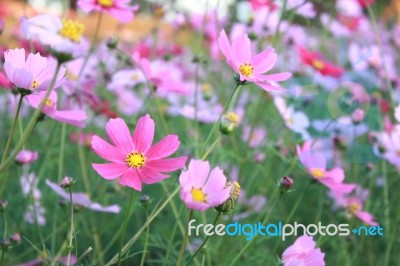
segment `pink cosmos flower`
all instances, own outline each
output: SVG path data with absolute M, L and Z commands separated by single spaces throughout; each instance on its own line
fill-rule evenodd
M 303 147 L 297 146 L 297 153 L 301 162 L 312 176 L 315 179 L 332 190 L 337 191 L 344 193 L 348 193 L 355 189 L 356 185 L 354 184 L 344 184 L 343 182 L 345 178 L 344 170 L 338 167 L 328 170 L 326 168 L 327 163 L 325 158 L 322 154 L 315 152 L 311 152 L 311 142 L 305 142 Z
M 275 90 L 279 90 L 282 88 L 272 85 L 271 82 L 284 81 L 291 77 L 292 73 L 263 74 L 271 69 L 275 64 L 277 60 L 277 56 L 273 48 L 269 48 L 252 57 L 251 44 L 249 37 L 245 34 L 238 35 L 233 41 L 231 45 L 224 30 L 222 30 L 219 37 L 218 41 L 221 51 L 225 57 L 227 63 L 235 72 L 239 74 L 241 83 L 246 81 L 251 82 L 256 84 L 266 91 Z
M 96 211 L 100 212 L 119 213 L 121 208 L 117 205 L 103 206 L 101 204 L 94 202 L 92 202 L 90 198 L 84 193 L 79 193 L 81 192 L 75 193 L 76 192 L 72 193 L 72 201 L 74 205 L 82 206 L 83 207 Z M 70 196 L 68 192 L 67 192 L 63 189 L 58 184 L 54 183 L 47 179 L 46 180 L 46 184 L 57 194 L 62 198 L 67 201 L 70 201 Z
M 5 72 L 9 80 L 16 86 L 21 89 L 27 90 L 29 92 L 46 90 L 49 86 L 56 69 L 57 62 L 50 58 L 41 57 L 39 53 L 35 54 L 29 54 L 25 61 L 25 49 L 15 49 L 13 50 L 9 50 L 4 53 L 5 60 L 4 67 Z M 58 74 L 56 81 L 55 88 L 61 84 L 65 74 L 65 69 L 61 68 Z
M 53 119 L 63 123 L 71 124 L 71 125 L 82 128 L 85 127 L 85 121 L 87 117 L 86 113 L 82 111 L 78 110 L 57 110 L 57 92 L 52 91 L 47 99 L 44 99 L 46 92 L 41 92 L 38 94 L 30 95 L 26 97 L 27 102 L 34 108 L 37 109 L 42 101 L 45 100 L 45 105 L 42 112 Z
M 295 242 L 284 251 L 282 255 L 282 261 L 284 266 L 324 266 L 325 263 L 324 259 L 325 255 L 320 248 L 316 248 L 316 243 L 311 236 L 304 235 L 298 238 L 297 238 Z
M 344 73 L 344 69 L 330 62 L 324 58 L 322 54 L 315 52 L 310 51 L 303 47 L 299 46 L 298 49 L 298 53 L 303 63 L 312 67 L 323 75 L 329 75 L 335 77 L 339 77 Z
M 38 152 L 36 151 L 22 150 L 17 154 L 16 159 L 17 163 L 22 164 L 29 164 L 36 160 L 37 160 L 38 156 Z
M 223 203 L 230 197 L 231 187 L 227 186 L 227 181 L 225 176 L 220 168 L 216 166 L 210 173 L 210 166 L 208 161 L 196 160 L 191 160 L 187 170 L 181 173 L 179 180 L 181 187 L 180 196 L 188 208 L 196 210 L 203 211 Z
M 131 21 L 134 17 L 134 12 L 139 9 L 139 5 L 129 6 L 130 0 L 79 0 L 77 3 L 79 8 L 83 10 L 84 12 L 88 13 L 94 11 L 98 11 L 107 13 L 114 17 L 121 22 L 124 23 Z
M 82 35 L 84 29 L 84 25 L 77 21 L 69 19 L 61 19 L 54 15 L 46 14 L 42 14 L 37 16 L 22 20 L 21 23 L 20 30 L 23 37 L 28 40 L 36 40 L 41 44 L 45 46 L 50 46 L 55 51 L 70 54 L 76 57 L 85 55 L 89 47 L 89 43 Z
M 381 132 L 377 134 L 377 138 L 379 143 L 383 146 L 384 150 L 383 157 L 388 161 L 395 166 L 400 170 L 400 125 L 397 125 L 392 128 L 391 132 Z
M 108 180 L 119 178 L 119 184 L 130 187 L 141 192 L 142 187 L 142 183 L 149 184 L 153 184 L 169 177 L 165 172 L 171 172 L 182 168 L 186 164 L 187 156 L 175 158 L 164 158 L 171 155 L 179 148 L 180 142 L 177 135 L 168 135 L 155 145 L 151 146 L 154 138 L 155 126 L 153 119 L 152 120 L 148 114 L 140 118 L 132 136 L 124 120 L 120 118 L 110 119 L 106 126 L 107 134 L 113 145 L 111 145 L 96 135 L 92 137 L 92 149 L 102 158 L 111 162 L 103 164 L 92 164 L 93 168 L 99 175 Z

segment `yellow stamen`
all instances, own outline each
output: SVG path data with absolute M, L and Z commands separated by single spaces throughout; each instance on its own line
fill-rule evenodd
M 247 64 L 244 64 L 239 67 L 239 69 L 240 73 L 245 76 L 248 77 L 252 77 L 253 75 L 254 67 L 251 66 L 253 65 L 245 63 Z
M 136 168 L 140 168 L 145 164 L 146 158 L 143 154 L 140 154 L 136 152 L 132 152 L 126 157 L 125 161 L 129 167 Z
M 323 177 L 325 175 L 325 171 L 322 169 L 312 169 L 312 171 L 311 171 L 313 176 L 318 179 L 319 178 Z
M 97 0 L 97 3 L 103 7 L 111 7 L 113 4 L 113 0 Z
M 325 64 L 321 61 L 316 59 L 312 61 L 312 66 L 318 70 L 322 70 L 325 66 Z
M 231 197 L 235 199 L 236 199 L 240 196 L 241 188 L 239 183 L 235 181 L 233 184 L 233 188 L 231 193 Z
M 51 99 L 47 98 L 44 100 L 46 106 L 52 107 L 54 104 L 54 103 Z
M 135 73 L 131 76 L 132 80 L 137 81 L 139 79 L 139 75 L 136 73 Z
M 212 89 L 211 85 L 208 83 L 203 83 L 201 87 L 202 91 L 205 93 L 210 93 Z
M 81 38 L 84 29 L 84 25 L 82 23 L 68 19 L 63 19 L 62 22 L 62 27 L 59 32 L 59 34 L 63 37 L 68 39 L 74 42 L 79 42 Z
M 199 189 L 192 188 L 191 192 L 193 200 L 194 201 L 206 203 L 207 202 L 206 197 L 208 195 L 203 193 L 201 188 Z
M 361 206 L 358 203 L 354 202 L 352 203 L 348 206 L 348 210 L 353 213 L 356 213 L 360 211 L 361 210 Z
M 32 89 L 34 89 L 40 85 L 38 81 L 34 80 L 32 83 Z

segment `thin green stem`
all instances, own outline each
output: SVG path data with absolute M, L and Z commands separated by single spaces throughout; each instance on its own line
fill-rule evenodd
M 188 229 L 186 229 L 185 234 L 180 250 L 177 262 L 177 264 L 175 265 L 180 266 L 182 261 L 182 260 L 187 241 L 188 241 Z M 192 219 L 194 210 L 193 212 L 192 208 L 189 213 L 188 224 Z
M 142 256 L 140 266 L 143 266 L 145 261 L 146 255 L 148 251 L 147 251 L 149 235 L 150 230 L 150 226 L 148 225 L 146 228 L 146 233 L 144 247 Z M 145 207 L 146 215 L 146 220 L 148 219 L 149 215 L 147 209 L 147 207 Z
M 72 194 L 72 190 L 71 186 L 67 189 L 69 190 L 70 204 L 70 231 L 69 238 L 68 251 L 67 262 L 67 266 L 69 266 L 71 261 L 71 256 L 72 246 L 74 231 L 74 220 L 73 203 Z
M 129 220 L 131 207 L 132 206 L 134 191 L 132 188 L 131 191 L 128 207 L 127 214 L 126 214 L 122 233 L 121 233 L 119 250 L 118 255 L 118 266 L 120 266 L 121 265 L 122 249 L 125 235 L 127 226 Z
M 205 153 L 202 157 L 201 160 L 205 160 L 207 157 L 219 142 L 220 142 L 221 138 L 220 135 L 211 145 L 210 147 Z
M 65 149 L 66 131 L 67 123 L 62 123 L 62 127 L 60 143 L 60 149 L 58 165 L 58 180 L 61 181 L 63 176 L 64 166 L 64 155 Z
M 201 250 L 207 242 L 210 236 L 208 234 L 207 236 L 199 247 L 196 251 L 190 258 L 186 264 L 186 266 L 190 264 L 191 262 Z M 222 215 L 223 214 L 219 212 L 216 217 L 213 224 L 215 226 L 218 221 Z
M 19 115 L 24 95 L 22 94 L 21 93 L 17 109 L 12 126 L 4 151 L 2 156 L 1 163 L 3 163 L 7 155 L 12 142 L 16 125 Z
M 218 119 L 214 124 L 208 136 L 207 137 L 205 142 L 201 150 L 201 154 L 203 154 L 205 150 L 208 143 L 212 137 L 216 130 L 220 122 L 222 117 L 226 111 L 228 107 L 235 94 L 236 93 L 237 93 L 241 85 L 240 83 L 237 83 L 235 88 L 230 96 L 228 100 L 225 104 L 221 113 Z

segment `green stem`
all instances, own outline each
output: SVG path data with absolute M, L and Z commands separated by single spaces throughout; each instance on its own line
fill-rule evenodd
M 185 235 L 181 246 L 176 266 L 180 266 L 182 261 L 183 256 L 187 241 L 188 241 L 188 229 L 185 230 Z M 192 208 L 189 213 L 188 224 L 189 224 L 192 219 L 194 210 L 193 212 Z
M 118 255 L 118 266 L 120 266 L 121 265 L 122 249 L 125 235 L 127 226 L 129 220 L 131 207 L 132 206 L 134 191 L 132 188 L 131 192 L 128 207 L 127 214 L 126 214 L 122 233 L 121 233 L 119 250 Z
M 190 264 L 190 263 L 196 256 L 201 250 L 203 247 L 207 242 L 210 236 L 208 234 L 207 236 L 199 247 L 196 251 L 190 258 L 186 264 L 186 266 Z M 218 213 L 214 221 L 213 225 L 215 226 L 219 219 L 222 215 L 222 213 Z
M 63 176 L 64 160 L 65 143 L 66 135 L 66 128 L 67 124 L 66 123 L 62 123 L 62 127 L 60 143 L 60 151 L 58 165 L 58 180 L 61 181 Z
M 226 111 L 228 107 L 235 94 L 236 93 L 237 93 L 239 88 L 241 87 L 240 83 L 237 83 L 235 88 L 230 96 L 228 100 L 225 104 L 221 113 L 218 119 L 214 124 L 208 136 L 207 137 L 205 142 L 201 150 L 201 154 L 203 154 L 208 143 L 212 137 L 218 126 L 220 122 L 222 117 Z
M 202 157 L 201 160 L 205 160 L 207 157 L 219 142 L 220 142 L 221 138 L 220 135 L 211 145 L 210 147 L 205 153 Z
M 143 266 L 144 264 L 146 255 L 148 251 L 147 250 L 149 235 L 150 228 L 149 224 L 146 228 L 146 234 L 145 239 L 144 248 L 141 260 L 140 266 Z M 145 207 L 146 211 L 146 220 L 147 220 L 149 216 L 148 214 L 147 207 Z
M 2 156 L 1 163 L 3 163 L 7 155 L 12 142 L 16 125 L 19 115 L 24 95 L 22 94 L 21 93 L 17 109 L 12 126 L 4 151 Z
M 71 265 L 70 264 L 71 255 L 73 238 L 74 226 L 74 218 L 73 207 L 72 190 L 71 186 L 69 187 L 70 205 L 70 231 L 68 249 L 67 266 Z

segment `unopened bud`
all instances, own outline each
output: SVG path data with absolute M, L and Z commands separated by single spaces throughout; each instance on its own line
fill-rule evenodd
M 11 243 L 10 242 L 8 239 L 4 239 L 0 241 L 0 248 L 4 251 L 8 249 Z
M 293 186 L 294 182 L 292 178 L 288 176 L 285 176 L 281 178 L 280 183 L 280 187 L 282 192 L 286 192 Z
M 236 114 L 232 112 L 230 112 L 228 113 L 222 117 L 220 124 L 220 131 L 224 134 L 231 134 L 237 126 L 239 122 L 239 116 Z
M 351 117 L 353 122 L 356 124 L 360 123 L 364 118 L 365 117 L 365 113 L 362 109 L 358 108 L 352 113 Z
M 225 214 L 225 213 L 229 213 L 229 212 L 234 206 L 234 202 L 232 198 L 230 197 L 223 203 L 215 207 L 215 209 L 217 212 Z
M 212 96 L 212 89 L 211 84 L 207 83 L 203 83 L 201 87 L 201 89 L 204 101 L 205 100 L 210 100 Z
M 258 36 L 255 32 L 250 32 L 248 35 L 249 39 L 253 41 L 257 40 Z
M 20 242 L 21 238 L 20 234 L 18 233 L 14 233 L 10 238 L 11 243 L 16 244 Z
M 72 177 L 64 177 L 64 179 L 60 182 L 59 186 L 60 184 L 60 187 L 65 189 L 70 187 L 70 185 L 71 187 L 74 181 Z
M 141 203 L 143 206 L 144 207 L 146 208 L 151 199 L 149 195 L 141 195 L 139 199 Z
M 1 213 L 5 212 L 8 206 L 8 201 L 6 200 L 0 200 L 0 213 Z
M 108 37 L 106 44 L 107 48 L 109 48 L 111 50 L 116 49 L 118 45 L 118 38 L 116 37 L 110 37 L 109 39 Z

